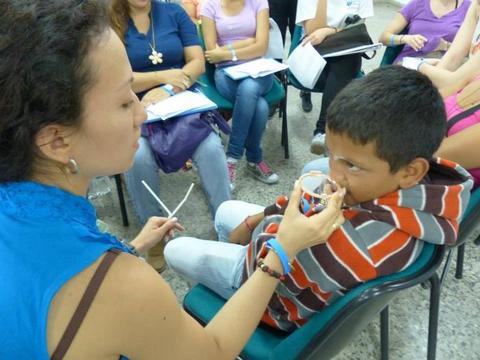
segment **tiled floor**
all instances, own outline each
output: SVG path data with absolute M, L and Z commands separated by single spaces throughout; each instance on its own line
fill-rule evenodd
M 480 360 L 480 286 L 478 279 L 480 272 L 480 248 L 469 242 L 466 249 L 464 279 L 460 280 L 453 279 L 454 261 L 442 293 L 437 354 L 438 360 Z M 319 113 L 320 95 L 313 94 L 314 110 L 309 114 L 304 114 L 301 109 L 297 90 L 290 87 L 288 94 L 288 116 L 291 154 L 288 160 L 283 159 L 283 150 L 280 144 L 281 122 L 275 117 L 270 121 L 263 143 L 265 158 L 279 174 L 281 179 L 277 185 L 269 186 L 253 180 L 240 168 L 238 184 L 235 196 L 239 199 L 260 204 L 268 204 L 280 193 L 288 194 L 294 181 L 299 175 L 304 164 L 315 158 L 308 150 L 314 125 Z M 426 332 L 428 321 L 428 306 L 429 292 L 419 287 L 404 291 L 390 306 L 391 329 L 390 334 L 390 359 L 404 359 L 413 360 L 426 358 Z M 176 196 L 186 191 L 192 181 L 197 185 L 190 198 L 190 206 L 183 207 L 177 215 L 186 228 L 185 234 L 202 238 L 214 238 L 214 231 L 200 183 L 194 172 L 180 173 L 168 175 L 161 174 L 162 197 L 168 205 L 175 205 L 180 199 Z M 352 343 L 338 355 L 336 359 L 379 359 L 379 326 L 377 320 L 362 331 Z M 125 238 L 133 238 L 140 228 L 135 221 L 131 205 L 129 208 L 131 224 L 127 229 L 121 225 L 120 213 L 116 196 L 109 194 L 96 201 L 99 217 L 108 223 L 114 232 Z M 367 22 L 372 38 L 376 39 L 397 10 L 395 6 L 375 3 L 375 17 Z M 168 269 L 162 274 L 172 286 L 180 301 L 187 290 L 186 284 Z M 368 72 L 378 67 L 383 50 L 372 60 L 364 61 L 363 70 Z

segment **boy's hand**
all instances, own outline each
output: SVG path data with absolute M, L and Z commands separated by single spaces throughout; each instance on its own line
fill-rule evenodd
M 147 222 L 141 231 L 135 239 L 131 243 L 139 253 L 143 253 L 149 250 L 159 242 L 163 240 L 167 237 L 172 237 L 175 230 L 183 231 L 184 227 L 179 223 L 177 218 L 168 219 L 163 217 L 151 217 Z
M 344 220 L 341 208 L 346 189 L 341 188 L 336 191 L 332 196 L 326 208 L 321 212 L 310 217 L 306 217 L 300 212 L 299 207 L 302 192 L 298 180 L 291 195 L 290 200 L 283 219 L 278 230 L 278 240 L 290 258 L 292 258 L 300 251 L 318 244 L 325 243 L 331 234 L 340 227 Z
M 230 234 L 229 238 L 230 242 L 242 245 L 246 245 L 251 241 L 252 232 L 244 222 L 243 222 L 235 228 Z M 248 217 L 248 224 L 253 230 L 261 222 L 264 217 L 262 212 Z

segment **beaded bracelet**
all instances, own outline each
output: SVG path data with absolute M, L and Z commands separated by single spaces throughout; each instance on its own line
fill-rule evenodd
M 120 242 L 134 255 L 138 257 L 140 256 L 140 255 L 134 246 L 132 245 L 124 239 L 121 239 Z
M 276 271 L 272 269 L 262 261 L 264 260 L 262 259 L 258 261 L 258 266 L 261 270 L 262 272 L 266 273 L 270 276 L 275 278 L 281 281 L 285 280 L 285 276 Z

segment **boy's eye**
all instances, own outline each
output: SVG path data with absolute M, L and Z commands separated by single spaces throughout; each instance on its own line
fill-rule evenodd
M 133 105 L 134 101 L 132 100 L 130 101 L 125 103 L 121 105 L 123 109 L 127 110 L 128 109 Z
M 348 170 L 352 172 L 357 172 L 361 170 L 361 169 L 353 164 L 349 163 L 347 163 Z

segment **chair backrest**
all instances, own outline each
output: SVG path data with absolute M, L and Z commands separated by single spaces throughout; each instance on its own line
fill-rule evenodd
M 287 359 L 292 360 L 321 358 L 322 360 L 332 358 L 337 354 L 386 306 L 399 291 L 419 284 L 429 279 L 440 265 L 446 249 L 442 246 L 425 243 L 422 251 L 418 259 L 404 271 L 372 280 L 353 289 L 344 296 L 314 316 L 302 327 L 298 329 L 285 339 L 273 350 L 271 359 Z
M 462 245 L 476 230 L 480 221 L 480 188 L 477 188 L 472 192 L 468 206 L 466 210 L 463 218 L 460 225 L 458 234 L 457 241 L 454 246 Z

